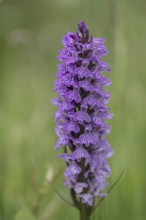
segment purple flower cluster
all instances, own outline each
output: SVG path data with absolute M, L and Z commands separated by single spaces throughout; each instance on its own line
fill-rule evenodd
M 90 38 L 88 27 L 82 20 L 78 25 L 78 29 L 77 33 L 69 32 L 63 39 L 64 48 L 60 52 L 58 58 L 61 63 L 59 66 L 59 71 L 57 75 L 58 80 L 55 83 L 55 91 L 58 92 L 58 96 L 54 103 L 58 108 L 58 110 L 55 115 L 56 123 L 56 132 L 59 137 L 59 139 L 56 145 L 56 149 L 63 147 L 63 154 L 58 156 L 66 162 L 67 166 L 64 174 L 66 178 L 65 185 L 71 189 L 72 191 L 81 202 L 93 206 L 95 197 L 105 197 L 107 194 L 102 192 L 107 185 L 106 178 L 110 176 L 111 171 L 107 161 L 107 159 L 113 155 L 113 150 L 106 139 L 106 135 L 111 131 L 111 127 L 105 121 L 112 118 L 112 114 L 109 112 L 109 108 L 105 105 L 109 103 L 110 93 L 104 90 L 104 87 L 110 85 L 111 83 L 110 79 L 102 75 L 102 71 L 110 71 L 108 64 L 104 62 L 101 58 L 109 53 L 104 44 L 105 40 L 101 38 Z

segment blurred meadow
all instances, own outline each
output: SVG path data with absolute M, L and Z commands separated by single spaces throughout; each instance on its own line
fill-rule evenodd
M 44 179 L 48 179 L 60 193 L 70 201 L 68 189 L 63 186 L 63 174 L 65 166 L 64 162 L 55 158 L 58 153 L 53 150 L 57 139 L 54 130 L 55 126 L 53 114 L 57 111 L 50 101 L 57 96 L 54 92 L 54 83 L 58 62 L 56 58 L 58 50 L 62 48 L 62 37 L 68 31 L 76 31 L 78 21 L 84 19 L 88 24 L 91 33 L 96 37 L 103 37 L 107 39 L 107 43 L 110 53 L 105 59 L 113 70 L 109 75 L 112 80 L 112 85 L 108 90 L 112 92 L 110 107 L 115 116 L 110 123 L 114 129 L 108 137 L 115 151 L 114 157 L 110 159 L 112 174 L 108 182 L 112 184 L 125 167 L 125 171 L 120 181 L 93 215 L 91 220 L 144 220 L 146 216 L 146 173 L 145 168 L 146 162 L 146 93 L 146 1 L 142 0 L 47 0 L 0 0 L 0 220 L 70 220 L 78 219 L 78 212 L 73 208 L 66 205 L 51 188 Z

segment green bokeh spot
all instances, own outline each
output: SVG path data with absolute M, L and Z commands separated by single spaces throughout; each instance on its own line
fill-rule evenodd
M 30 211 L 28 211 L 30 210 L 25 207 L 21 207 L 23 208 L 19 210 L 14 219 L 15 220 L 27 220 L 25 219 L 30 220 L 36 220 L 36 219 L 33 215 Z

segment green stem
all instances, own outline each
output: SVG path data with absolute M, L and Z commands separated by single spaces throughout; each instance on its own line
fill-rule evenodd
M 88 210 L 88 208 L 86 204 L 81 203 L 80 206 L 80 220 L 90 220 L 90 216 Z

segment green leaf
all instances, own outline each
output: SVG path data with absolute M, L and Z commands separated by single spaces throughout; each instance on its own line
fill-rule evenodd
M 27 207 L 22 207 L 18 212 L 15 217 L 14 220 L 36 220 L 35 216 L 33 216 L 33 215 Z

